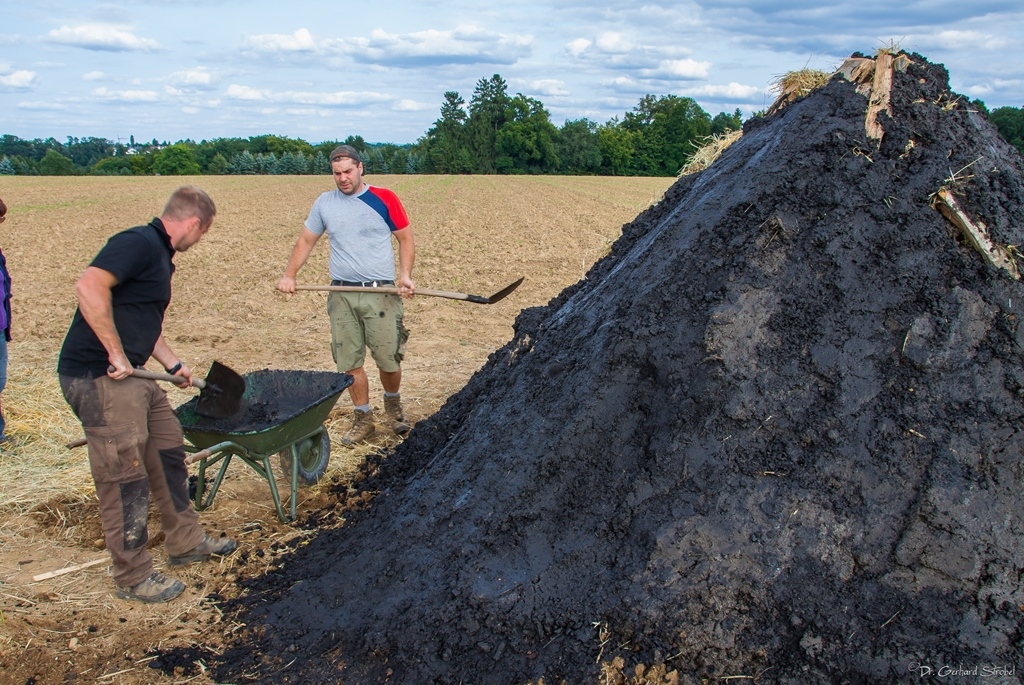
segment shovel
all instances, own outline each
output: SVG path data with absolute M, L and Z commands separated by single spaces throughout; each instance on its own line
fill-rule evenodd
M 224 418 L 235 414 L 241 406 L 241 400 L 246 388 L 245 380 L 238 373 L 217 361 L 213 361 L 205 380 L 192 377 L 191 386 L 201 389 L 200 395 L 195 407 L 196 414 L 211 418 Z M 179 383 L 185 380 L 180 376 L 149 371 L 144 369 L 133 369 L 131 375 L 141 378 Z
M 211 418 L 223 418 L 233 415 L 240 409 L 242 397 L 246 388 L 245 380 L 237 372 L 214 360 L 205 379 L 192 378 L 191 386 L 199 388 L 201 392 L 195 408 L 196 414 Z M 184 380 L 181 376 L 149 371 L 144 369 L 133 369 L 131 375 L 140 378 L 165 381 L 177 384 Z M 81 438 L 68 442 L 66 448 L 71 449 L 87 444 L 86 439 Z
M 493 304 L 504 298 L 516 289 L 523 281 L 525 277 L 522 277 L 489 297 L 462 293 L 422 289 L 416 289 L 415 294 L 418 295 L 438 297 L 466 301 L 478 304 Z M 394 294 L 398 294 L 400 290 L 396 287 L 386 286 L 377 287 L 363 286 L 333 286 L 311 285 L 296 285 L 296 290 L 350 292 L 360 292 Z

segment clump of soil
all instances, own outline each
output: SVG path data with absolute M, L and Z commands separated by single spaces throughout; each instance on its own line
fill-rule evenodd
M 102 526 L 97 501 L 93 499 L 87 501 L 74 497 L 54 497 L 36 506 L 33 510 L 33 516 L 37 525 L 51 537 L 70 541 L 74 545 L 90 549 L 104 548 Z
M 928 202 L 946 184 L 1001 246 L 1024 243 L 1024 163 L 984 119 L 949 91 L 946 69 L 912 54 L 910 67 L 893 75 L 891 115 L 881 114 L 881 145 L 865 137 L 866 97 L 841 76 L 768 119 L 749 121 L 742 136 L 710 169 L 678 180 L 662 201 L 628 225 L 610 255 L 546 307 L 523 311 L 512 339 L 431 419 L 423 421 L 363 485 L 377 492 L 372 504 L 314 538 L 258 583 L 233 608 L 248 631 L 210 664 L 218 681 L 282 683 L 373 682 L 571 683 L 640 681 L 646 665 L 659 683 L 739 676 L 777 683 L 895 682 L 944 668 L 989 669 L 994 682 L 1018 682 L 1024 613 L 1021 454 L 1024 420 L 1022 284 L 984 262 Z

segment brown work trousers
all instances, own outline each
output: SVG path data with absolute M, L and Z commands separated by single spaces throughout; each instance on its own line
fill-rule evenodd
M 203 540 L 204 532 L 198 524 L 198 515 L 189 501 L 182 428 L 163 391 L 154 381 L 132 377 L 116 381 L 106 376 L 82 378 L 61 375 L 59 380 L 64 397 L 82 424 L 88 444 L 88 456 L 95 485 L 106 546 L 112 556 L 114 581 L 120 587 L 130 587 L 146 579 L 152 573 L 153 561 L 147 547 L 149 539 L 147 522 L 151 495 L 158 509 L 168 554 L 173 556 L 185 554 Z

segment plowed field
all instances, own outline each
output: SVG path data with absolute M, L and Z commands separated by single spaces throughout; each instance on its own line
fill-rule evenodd
M 299 491 L 299 526 L 281 525 L 274 514 L 267 485 L 241 464 L 233 464 L 212 508 L 201 515 L 205 528 L 238 538 L 240 550 L 220 564 L 195 565 L 177 573 L 189 586 L 184 596 L 165 606 L 145 607 L 116 600 L 106 563 L 35 583 L 33 576 L 106 557 L 84 451 L 64 448 L 81 430 L 60 395 L 54 370 L 56 357 L 75 306 L 73 282 L 109 235 L 157 216 L 171 190 L 185 182 L 206 188 L 218 205 L 218 217 L 206 240 L 177 258 L 173 297 L 164 332 L 173 349 L 201 376 L 215 359 L 243 372 L 265 368 L 332 370 L 324 294 L 304 292 L 288 298 L 273 288 L 314 197 L 334 186 L 328 177 L 74 178 L 3 178 L 0 194 L 10 209 L 0 240 L 14 279 L 13 325 L 8 386 L 2 398 L 12 440 L 0 454 L 0 682 L 18 683 L 98 682 L 145 683 L 184 681 L 152 667 L 152 649 L 204 644 L 235 629 L 223 624 L 215 600 L 238 593 L 245 577 L 263 573 L 274 558 L 314 529 L 306 515 L 330 504 L 330 488 L 353 478 L 370 452 L 377 460 L 395 440 L 386 436 L 370 447 L 349 451 L 339 446 L 350 404 L 344 396 L 326 423 L 335 443 L 327 482 Z M 512 333 L 511 324 L 522 308 L 542 305 L 580 279 L 619 234 L 621 226 L 660 198 L 673 179 L 618 178 L 393 176 L 367 179 L 396 190 L 408 210 L 417 242 L 415 280 L 420 288 L 488 295 L 524 275 L 525 283 L 500 304 L 480 305 L 422 296 L 406 303 L 406 322 L 412 333 L 404 370 L 403 395 L 410 420 L 431 416 Z M 319 245 L 298 280 L 306 284 L 326 284 L 327 245 Z M 158 568 L 165 562 L 157 518 L 150 531 Z M 373 406 L 381 410 L 381 391 L 369 359 Z M 185 402 L 193 393 L 169 388 L 173 406 Z M 202 674 L 190 682 L 209 682 Z

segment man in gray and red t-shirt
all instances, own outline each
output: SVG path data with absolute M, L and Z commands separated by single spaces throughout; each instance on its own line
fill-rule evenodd
M 369 382 L 363 366 L 367 347 L 376 363 L 384 391 L 384 408 L 392 429 L 401 436 L 410 430 L 400 400 L 401 366 L 408 333 L 403 324 L 402 297 L 412 297 L 415 292 L 412 272 L 415 255 L 414 239 L 405 210 L 395 193 L 387 189 L 368 185 L 363 180 L 363 164 L 357 151 L 352 146 L 340 145 L 332 151 L 330 161 L 337 189 L 323 193 L 315 201 L 278 284 L 278 290 L 289 294 L 296 291 L 295 279 L 320 237 L 326 232 L 330 248 L 329 269 L 333 285 L 380 287 L 396 285 L 401 297 L 392 294 L 356 292 L 330 292 L 328 302 L 333 356 L 339 372 L 351 374 L 355 380 L 348 390 L 354 406 L 353 426 L 342 438 L 343 445 L 352 446 L 371 437 L 376 431 L 369 396 Z M 396 280 L 392 236 L 398 243 L 399 267 Z

